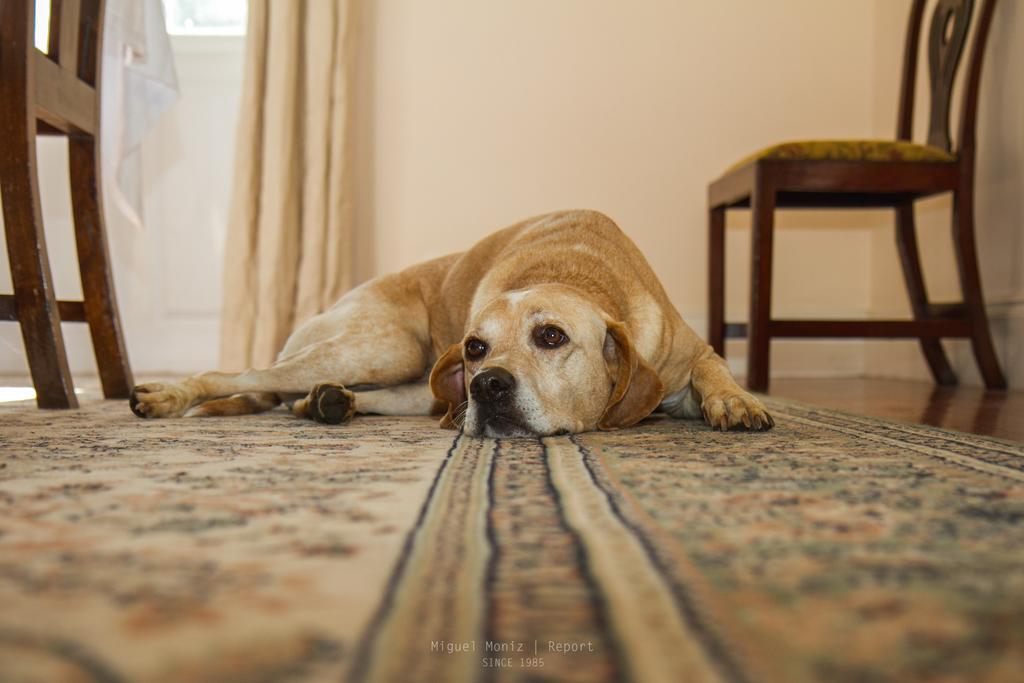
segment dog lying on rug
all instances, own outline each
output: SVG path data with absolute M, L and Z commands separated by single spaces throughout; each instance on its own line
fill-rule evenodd
M 610 218 L 594 211 L 567 211 L 536 217 L 490 235 L 465 252 L 442 257 L 370 281 L 344 295 L 331 309 L 305 322 L 291 335 L 273 366 L 236 373 L 206 372 L 177 383 L 153 383 L 135 386 L 129 407 L 139 417 L 215 416 L 257 413 L 287 402 L 295 415 L 330 424 L 345 422 L 355 414 L 420 415 L 444 413 L 440 426 L 463 429 L 469 435 L 499 437 L 563 434 L 631 426 L 658 409 L 676 418 L 700 418 L 715 428 L 770 429 L 774 422 L 759 400 L 738 386 L 721 358 L 685 324 L 640 251 Z

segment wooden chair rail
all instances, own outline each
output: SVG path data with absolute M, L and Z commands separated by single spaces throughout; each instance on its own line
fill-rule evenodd
M 85 311 L 84 302 L 80 301 L 57 300 L 58 312 L 61 322 L 87 322 Z M 0 321 L 18 321 L 16 298 L 14 295 L 5 294 L 0 296 Z
M 33 48 L 32 58 L 34 62 L 36 89 L 35 96 L 36 116 L 64 134 L 85 133 L 95 134 L 97 130 L 96 114 L 98 110 L 95 90 L 71 72 L 54 63 L 47 55 Z
M 846 320 L 832 319 L 824 320 L 774 319 L 769 322 L 768 328 L 772 337 L 803 338 L 964 338 L 971 336 L 970 320 L 965 319 L 905 320 Z M 748 326 L 743 323 L 725 323 L 725 334 L 726 338 L 747 338 Z
M 863 208 L 895 207 L 906 201 L 955 190 L 962 170 L 960 162 L 898 162 L 807 160 L 758 160 L 729 173 L 710 184 L 708 194 L 709 205 L 714 207 L 749 208 L 755 189 L 763 184 L 766 177 L 771 178 L 777 208 Z

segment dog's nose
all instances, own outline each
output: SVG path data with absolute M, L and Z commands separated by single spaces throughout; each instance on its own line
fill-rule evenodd
M 515 377 L 505 369 L 498 367 L 492 367 L 479 372 L 470 383 L 471 394 L 475 400 L 485 403 L 492 403 L 507 399 L 511 396 L 516 384 Z

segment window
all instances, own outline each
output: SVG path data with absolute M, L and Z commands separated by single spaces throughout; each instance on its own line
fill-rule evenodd
M 35 2 L 35 27 L 34 44 L 36 48 L 43 52 L 47 52 L 48 48 L 50 9 L 50 2 Z
M 244 35 L 246 30 L 248 4 L 247 0 L 163 0 L 167 30 L 171 35 Z M 39 50 L 46 52 L 48 48 L 50 1 L 35 2 L 35 29 L 34 44 Z
M 246 29 L 248 0 L 163 0 L 168 33 L 175 35 L 243 35 Z

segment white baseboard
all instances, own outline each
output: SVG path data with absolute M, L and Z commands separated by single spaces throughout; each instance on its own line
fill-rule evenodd
M 991 332 L 1002 368 L 1011 389 L 1024 389 L 1024 301 L 1003 301 L 987 305 Z M 866 372 L 868 376 L 928 381 L 932 379 L 917 342 L 913 340 L 886 341 L 871 344 L 867 352 Z M 960 382 L 968 386 L 982 386 L 983 382 L 977 368 L 969 340 L 944 340 L 943 345 Z

